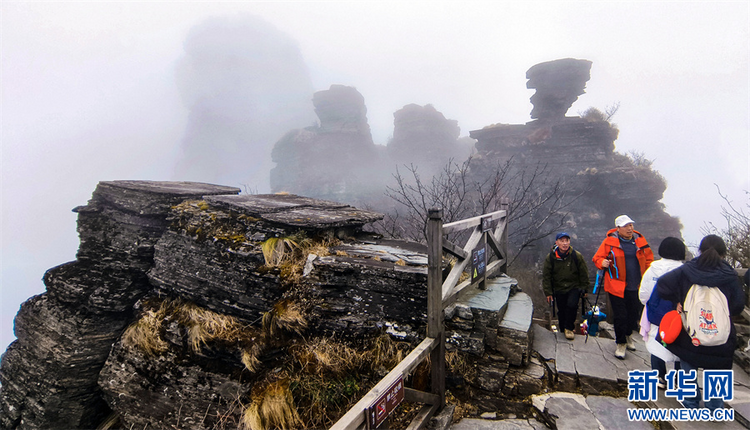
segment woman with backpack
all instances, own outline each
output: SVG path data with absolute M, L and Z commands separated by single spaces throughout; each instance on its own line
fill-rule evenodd
M 715 235 L 708 235 L 702 239 L 699 248 L 700 255 L 676 269 L 660 277 L 656 285 L 657 294 L 663 299 L 677 303 L 677 310 L 688 312 L 687 322 L 690 320 L 690 314 L 699 315 L 708 323 L 721 320 L 719 313 L 722 308 L 728 310 L 729 316 L 740 315 L 744 308 L 745 296 L 736 272 L 724 259 L 727 253 L 727 248 L 723 239 Z M 704 339 L 703 345 L 699 339 L 701 334 L 696 334 L 694 328 L 689 329 L 694 333 L 690 336 L 684 327 L 675 340 L 666 347 L 681 359 L 681 368 L 687 372 L 697 368 L 725 370 L 732 369 L 733 357 L 737 342 L 736 330 L 730 319 L 727 326 L 716 326 L 713 331 L 727 336 L 727 340 L 720 344 L 711 346 Z M 703 315 L 700 309 L 691 309 L 688 298 L 706 287 L 713 287 L 706 289 L 721 292 L 706 307 L 712 307 L 712 311 Z M 690 408 L 699 408 L 700 396 L 698 392 L 695 397 L 684 399 L 683 406 Z M 723 407 L 723 398 L 712 398 L 704 405 L 711 410 Z M 721 299 L 727 300 L 722 304 Z
M 651 354 L 651 364 L 652 370 L 658 370 L 659 381 L 657 385 L 661 388 L 665 388 L 666 362 L 675 363 L 674 368 L 679 369 L 679 358 L 667 350 L 657 339 L 660 321 L 664 315 L 675 308 L 675 303 L 662 299 L 657 293 L 655 287 L 657 280 L 665 274 L 681 266 L 686 256 L 686 248 L 682 241 L 675 237 L 667 237 L 661 243 L 658 249 L 658 254 L 663 258 L 653 261 L 642 277 L 639 292 L 639 299 L 645 306 L 641 320 L 641 333 L 645 340 L 647 349 Z

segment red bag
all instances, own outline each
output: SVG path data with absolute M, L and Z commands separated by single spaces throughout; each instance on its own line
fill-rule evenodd
M 678 336 L 682 330 L 682 321 L 681 314 L 674 310 L 673 310 L 666 313 L 662 319 L 659 326 L 659 333 L 663 342 L 670 345 Z

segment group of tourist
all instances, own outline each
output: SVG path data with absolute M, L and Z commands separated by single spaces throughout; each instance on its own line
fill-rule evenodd
M 593 261 L 599 272 L 597 280 L 602 279 L 602 286 L 609 299 L 615 334 L 615 358 L 624 359 L 628 350 L 635 350 L 634 336 L 639 332 L 646 341 L 646 346 L 651 355 L 651 367 L 658 372 L 660 389 L 666 386 L 667 362 L 677 369 L 731 369 L 734 351 L 737 344 L 736 330 L 730 321 L 731 330 L 725 343 L 711 346 L 702 344 L 678 325 L 680 331 L 669 344 L 661 337 L 666 337 L 659 327 L 665 315 L 674 310 L 681 314 L 693 285 L 715 287 L 726 300 L 729 316 L 739 315 L 744 309 L 745 297 L 736 272 L 724 259 L 727 254 L 727 247 L 723 239 L 715 235 L 704 236 L 699 246 L 699 256 L 686 262 L 686 247 L 680 239 L 673 237 L 664 238 L 657 251 L 661 259 L 654 261 L 654 253 L 644 236 L 634 228 L 634 222 L 627 214 L 615 218 L 615 227 L 610 229 L 593 257 Z M 545 259 L 543 267 L 543 289 L 549 304 L 556 303 L 559 329 L 569 341 L 575 338 L 575 323 L 579 301 L 585 299 L 590 284 L 587 267 L 580 252 L 572 249 L 569 234 L 562 232 L 556 235 L 555 244 Z M 696 395 L 683 401 L 685 407 L 699 408 L 700 396 Z M 723 406 L 723 399 L 710 399 L 705 406 L 712 410 Z

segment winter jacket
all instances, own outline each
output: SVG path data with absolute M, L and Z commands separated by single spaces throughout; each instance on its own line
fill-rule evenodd
M 645 305 L 644 312 L 647 312 L 648 321 L 652 324 L 659 325 L 662 318 L 666 313 L 674 309 L 675 304 L 670 301 L 662 299 L 658 294 L 655 294 L 655 287 L 657 279 L 666 273 L 679 267 L 683 264 L 682 261 L 666 259 L 661 259 L 653 262 L 643 275 L 639 290 L 639 300 Z
M 695 284 L 716 287 L 725 295 L 729 308 L 730 316 L 740 315 L 744 308 L 745 296 L 736 273 L 726 262 L 722 261 L 719 266 L 710 269 L 698 267 L 696 258 L 659 278 L 656 285 L 657 293 L 664 299 L 677 303 L 683 303 L 690 288 Z M 667 346 L 670 351 L 693 366 L 708 369 L 731 369 L 737 342 L 736 330 L 733 324 L 726 344 L 714 346 L 695 346 L 686 331 L 682 330 L 676 340 Z
M 655 287 L 657 280 L 666 273 L 681 266 L 684 262 L 677 260 L 665 259 L 661 259 L 653 262 L 642 276 L 639 292 L 639 300 L 645 305 L 641 322 L 642 328 L 641 333 L 644 334 L 643 325 L 648 326 L 644 338 L 647 350 L 652 354 L 667 362 L 679 361 L 679 358 L 666 349 L 658 339 L 659 329 L 659 325 L 664 315 L 675 308 L 675 304 L 671 301 L 662 299 L 658 294 Z
M 593 258 L 596 268 L 605 270 L 604 283 L 604 287 L 605 291 L 618 297 L 624 297 L 624 293 L 626 286 L 626 269 L 625 254 L 621 247 L 617 229 L 613 228 L 607 232 L 607 236 L 598 249 Z M 635 230 L 633 234 L 637 250 L 636 254 L 642 275 L 646 271 L 654 259 L 653 252 L 643 235 Z M 610 268 L 604 269 L 601 262 L 609 257 L 614 261 L 610 263 Z
M 549 296 L 555 293 L 565 293 L 575 288 L 579 289 L 583 292 L 587 292 L 589 285 L 588 269 L 583 259 L 582 254 L 571 247 L 565 257 L 561 257 L 555 246 L 550 253 L 546 256 L 543 266 L 543 278 L 542 282 L 545 295 Z M 554 258 L 554 264 L 552 263 L 551 258 Z

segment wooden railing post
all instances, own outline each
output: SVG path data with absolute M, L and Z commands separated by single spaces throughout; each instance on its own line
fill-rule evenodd
M 499 244 L 501 248 L 502 253 L 505 257 L 506 264 L 503 264 L 500 269 L 502 272 L 507 274 L 507 263 L 510 259 L 508 252 L 508 242 L 509 220 L 509 199 L 505 196 L 501 201 L 500 209 L 505 211 L 505 227 L 501 236 L 499 239 Z
M 442 226 L 442 209 L 429 209 L 428 214 L 427 236 L 428 252 L 428 269 L 427 294 L 428 310 L 427 315 L 428 319 L 427 336 L 438 340 L 438 344 L 431 353 L 431 379 L 432 393 L 440 397 L 439 410 L 445 406 L 445 346 L 444 315 L 442 295 L 442 243 L 443 239 Z

